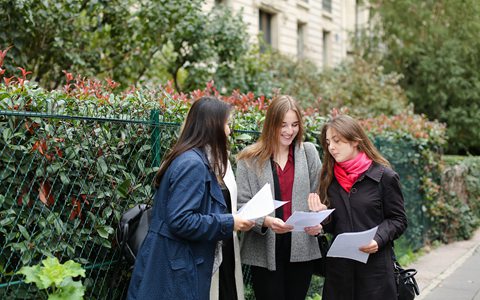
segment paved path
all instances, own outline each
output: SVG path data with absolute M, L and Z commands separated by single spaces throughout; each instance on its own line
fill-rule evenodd
M 416 277 L 421 293 L 416 299 L 421 300 L 480 300 L 480 228 L 470 240 L 456 242 L 436 248 L 420 258 L 408 267 L 417 269 L 418 273 Z

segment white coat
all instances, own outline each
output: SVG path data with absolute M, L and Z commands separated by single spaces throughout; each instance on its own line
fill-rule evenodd
M 234 231 L 233 234 L 234 251 L 235 267 L 235 279 L 237 295 L 238 300 L 244 300 L 244 287 L 240 255 L 240 248 L 238 236 L 236 231 Z M 223 179 L 225 184 L 229 191 L 231 200 L 232 213 L 236 213 L 237 209 L 237 186 L 234 174 L 230 162 L 228 162 L 227 170 L 225 175 Z M 210 293 L 210 300 L 219 300 L 219 270 L 213 274 L 212 279 Z

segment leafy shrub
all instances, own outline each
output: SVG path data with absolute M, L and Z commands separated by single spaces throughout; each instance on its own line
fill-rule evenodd
M 120 0 L 102 1 L 90 0 L 75 2 L 63 0 L 51 1 L 0 1 L 0 10 L 5 17 L 0 19 L 1 32 L 0 37 L 0 48 L 12 46 L 11 52 L 17 58 L 15 63 L 8 61 L 5 66 L 12 73 L 17 63 L 32 71 L 34 80 L 47 88 L 57 88 L 62 80 L 61 70 L 67 69 L 87 75 L 113 79 L 126 85 L 136 84 L 140 81 L 164 82 L 168 80 L 174 80 L 176 87 L 190 90 L 211 79 L 214 71 L 218 69 L 222 75 L 228 75 L 227 71 L 246 52 L 248 45 L 247 33 L 239 15 L 235 15 L 231 11 L 217 8 L 211 13 L 203 11 L 204 0 L 135 1 L 129 0 Z M 180 80 L 181 74 L 189 74 L 186 80 Z M 213 70 L 205 72 L 205 68 Z
M 455 240 L 469 239 L 473 234 L 475 229 L 479 227 L 480 223 L 480 161 L 478 157 L 454 158 L 450 157 L 446 159 L 450 164 L 443 167 L 441 180 L 440 184 L 434 184 L 429 180 L 426 179 L 428 183 L 430 194 L 434 204 L 430 208 L 430 235 L 431 239 L 441 241 L 446 243 Z
M 348 107 L 352 115 L 362 118 L 377 116 L 383 114 L 390 116 L 400 114 L 407 108 L 407 99 L 405 93 L 399 84 L 402 75 L 395 73 L 387 73 L 376 61 L 368 62 L 360 57 L 355 56 L 332 69 L 326 70 L 319 74 L 317 81 L 318 87 L 321 91 L 315 104 L 309 104 L 312 106 L 318 106 L 319 110 L 325 114 L 333 108 Z
M 363 49 L 368 56 L 379 54 L 383 57 L 381 63 L 387 71 L 402 74 L 401 84 L 408 95 L 409 101 L 415 105 L 415 112 L 427 114 L 430 119 L 436 119 L 448 124 L 448 132 L 449 142 L 446 146 L 447 153 L 456 154 L 470 153 L 476 155 L 480 153 L 480 132 L 478 124 L 480 117 L 480 78 L 478 70 L 480 63 L 476 55 L 480 49 L 480 43 L 476 35 L 480 28 L 480 2 L 475 0 L 455 1 L 422 1 L 400 0 L 394 1 L 372 0 L 371 15 L 375 21 L 369 29 L 369 34 L 365 36 L 364 43 L 370 46 Z
M 199 97 L 218 93 L 210 82 L 204 90 L 196 90 L 188 95 L 174 92 L 171 84 L 155 89 L 131 89 L 125 92 L 115 92 L 116 84 L 111 81 L 102 82 L 83 78 L 65 72 L 66 83 L 62 90 L 48 92 L 27 80 L 28 74 L 11 78 L 4 84 L 0 85 L 0 109 L 4 112 L 0 117 L 0 154 L 2 186 L 0 190 L 0 268 L 1 272 L 0 283 L 15 281 L 15 271 L 24 265 L 35 263 L 51 253 L 59 257 L 74 257 L 87 266 L 89 274 L 85 284 L 89 292 L 98 297 L 116 297 L 110 293 L 123 293 L 108 285 L 120 282 L 108 283 L 96 288 L 97 278 L 109 278 L 108 272 L 113 272 L 109 262 L 117 255 L 113 234 L 118 219 L 127 206 L 146 201 L 152 197 L 152 179 L 158 167 L 162 155 L 169 149 L 176 138 L 179 127 L 192 101 Z M 237 113 L 245 113 L 249 118 L 235 123 L 235 127 L 247 130 L 258 125 L 255 119 L 257 113 L 265 109 L 267 100 L 262 97 L 256 99 L 251 93 L 246 95 L 236 92 L 224 99 L 237 107 Z M 14 296 L 10 286 L 3 295 Z M 22 293 L 29 295 L 29 286 L 24 291 L 22 286 Z M 105 265 L 100 268 L 93 265 Z
M 80 276 L 85 277 L 85 271 L 81 266 L 81 265 L 71 260 L 61 264 L 56 257 L 49 257 L 41 261 L 43 266 L 37 265 L 30 267 L 23 266 L 17 273 L 25 275 L 25 283 L 34 283 L 38 289 L 47 294 L 49 300 L 70 300 L 83 299 L 85 288 L 80 281 L 74 281 L 73 278 Z

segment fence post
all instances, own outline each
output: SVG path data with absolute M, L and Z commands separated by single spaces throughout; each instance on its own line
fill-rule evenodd
M 157 167 L 160 165 L 161 157 L 160 136 L 161 132 L 159 126 L 159 120 L 160 110 L 156 109 L 152 109 L 150 112 L 150 120 L 152 128 L 151 136 L 152 154 L 152 167 Z

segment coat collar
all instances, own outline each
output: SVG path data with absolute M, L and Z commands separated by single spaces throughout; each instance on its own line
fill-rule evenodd
M 383 174 L 385 170 L 385 166 L 382 165 L 375 162 L 372 162 L 372 164 L 362 177 L 366 176 L 370 178 L 376 182 L 380 182 Z
M 199 148 L 193 148 L 192 150 L 199 155 L 204 163 L 205 164 L 208 166 L 210 166 L 207 158 L 205 153 Z

